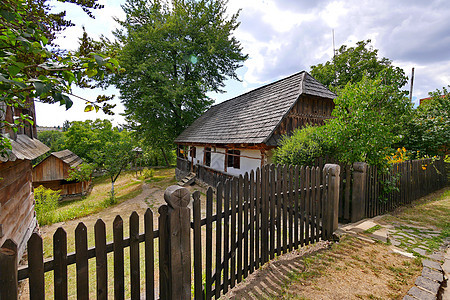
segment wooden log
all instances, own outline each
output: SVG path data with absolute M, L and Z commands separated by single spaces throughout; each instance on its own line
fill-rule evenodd
M 124 258 L 123 235 L 123 220 L 118 214 L 113 221 L 113 242 L 114 264 L 114 299 L 124 299 L 125 295 L 124 282 Z
M 68 287 L 67 283 L 68 279 L 67 270 L 67 235 L 65 231 L 61 226 L 56 231 L 53 236 L 53 245 L 54 267 L 54 292 L 55 300 L 64 299 L 68 299 Z
M 10 239 L 5 241 L 0 249 L 0 265 L 1 269 L 0 276 L 0 299 L 5 299 L 18 300 L 18 291 L 17 268 L 17 245 Z
M 45 299 L 44 278 L 44 273 L 43 250 L 42 239 L 37 233 L 33 233 L 30 238 L 28 242 L 28 260 L 29 278 L 30 298 L 31 300 L 38 299 Z
M 190 209 L 187 207 L 190 201 L 190 192 L 185 188 L 177 186 L 170 186 L 165 190 L 164 198 L 168 205 L 168 223 L 169 233 L 168 237 L 169 257 L 169 284 L 170 290 L 169 299 L 175 299 L 186 300 L 191 299 L 191 264 L 190 245 L 191 241 L 190 236 Z M 212 256 L 212 248 L 208 255 Z
M 216 223 L 216 241 L 215 245 L 216 251 L 216 262 L 215 285 L 215 297 L 217 300 L 220 296 L 221 289 L 222 269 L 222 256 L 221 252 L 222 246 L 222 211 L 223 211 L 222 207 L 223 185 L 220 181 L 217 186 L 216 193 L 217 197 L 216 198 L 216 214 L 217 218 Z
M 328 194 L 327 199 L 328 219 L 326 228 L 328 229 L 326 235 L 327 238 L 330 239 L 334 231 L 338 229 L 338 217 L 339 199 L 340 169 L 340 165 L 330 164 L 326 164 L 324 167 L 324 172 L 327 172 L 328 176 L 328 188 L 327 192 Z
M 130 240 L 130 281 L 131 299 L 140 299 L 140 265 L 139 242 L 139 216 L 134 210 L 130 216 L 129 226 Z
M 352 207 L 351 222 L 356 222 L 363 219 L 365 216 L 366 207 L 365 206 L 365 198 L 367 191 L 366 187 L 367 167 L 367 163 L 355 162 L 353 165 L 353 172 L 352 195 Z
M 88 256 L 87 252 L 88 248 L 87 237 L 87 229 L 84 223 L 79 223 L 75 231 L 75 238 L 76 260 L 77 296 L 77 299 L 89 299 L 89 287 Z
M 204 299 L 202 279 L 202 256 L 201 233 L 201 207 L 200 192 L 196 190 L 193 194 L 193 224 L 194 244 L 194 299 L 201 300 L 199 299 Z
M 145 212 L 144 219 L 144 230 L 145 252 L 145 275 L 146 299 L 150 299 L 150 300 L 155 298 L 154 275 L 154 247 L 153 224 L 153 213 L 149 207 Z
M 95 241 L 96 268 L 97 299 L 107 299 L 107 292 L 108 288 L 107 281 L 107 263 L 106 240 L 106 230 L 105 223 L 100 219 L 98 219 L 94 227 Z

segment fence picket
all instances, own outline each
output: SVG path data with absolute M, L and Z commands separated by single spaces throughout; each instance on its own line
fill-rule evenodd
M 144 223 L 145 245 L 145 279 L 146 295 L 146 299 L 150 299 L 150 300 L 155 298 L 154 273 L 154 247 L 153 224 L 153 214 L 152 209 L 148 208 L 145 213 L 144 218 Z
M 67 282 L 68 278 L 67 273 L 67 235 L 65 231 L 61 226 L 56 231 L 53 236 L 53 244 L 54 266 L 54 292 L 55 300 L 66 299 L 68 298 L 68 289 Z
M 213 253 L 212 244 L 212 221 L 213 199 L 213 191 L 210 186 L 207 191 L 206 198 L 206 248 L 205 252 L 206 256 L 206 280 L 205 293 L 206 299 L 210 299 L 212 296 L 211 288 L 212 290 L 212 251 Z
M 249 229 L 250 233 L 249 250 L 250 258 L 249 256 L 250 263 L 249 270 L 250 274 L 253 273 L 255 264 L 255 230 L 255 190 L 254 173 L 253 169 L 250 173 L 249 191 L 250 211 L 250 227 Z
M 44 271 L 43 250 L 43 246 L 42 239 L 37 233 L 33 233 L 28 241 L 28 248 L 29 276 L 30 300 L 39 299 L 45 299 L 44 278 Z
M 229 179 L 225 180 L 224 197 L 224 237 L 224 254 L 223 275 L 224 289 L 223 291 L 225 295 L 228 291 L 228 287 L 230 283 L 229 279 L 230 279 L 229 273 L 230 255 L 230 238 L 229 225 L 230 211 L 229 213 L 230 205 L 230 191 L 231 187 L 230 183 L 231 183 Z M 200 233 L 200 239 L 201 237 L 201 230 Z M 200 281 L 201 283 L 201 277 Z M 201 272 L 200 275 L 201 276 Z
M 256 192 L 255 205 L 255 269 L 259 268 L 261 260 L 260 244 L 261 238 L 261 224 L 260 220 L 261 216 L 261 204 L 260 206 L 261 200 L 261 169 L 257 167 L 256 174 L 256 181 L 255 188 Z
M 199 191 L 195 191 L 192 196 L 193 196 L 193 216 L 194 254 L 194 299 L 200 300 L 200 299 L 204 300 L 202 281 L 202 256 L 201 233 L 201 206 L 200 193 Z
M 310 232 L 311 230 L 310 236 L 311 242 L 315 241 L 316 239 L 316 224 L 314 218 L 316 210 L 316 171 L 315 173 L 316 168 L 312 167 L 310 171 L 311 173 L 311 191 L 310 198 L 311 196 L 310 205 L 310 219 L 311 227 Z
M 283 186 L 282 199 L 283 221 L 283 243 L 282 250 L 283 248 L 283 253 L 287 253 L 288 245 L 288 192 L 288 169 L 287 165 L 284 165 L 283 170 Z
M 139 216 L 134 210 L 130 217 L 129 225 L 130 243 L 130 281 L 131 299 L 140 299 L 140 266 L 139 243 Z
M 231 254 L 230 273 L 230 277 L 231 281 L 230 286 L 231 288 L 235 286 L 236 280 L 236 246 L 237 248 L 236 239 L 236 200 L 238 183 L 237 179 L 233 178 L 231 182 L 231 209 L 231 225 L 230 232 L 231 244 L 230 242 L 231 248 Z
M 300 169 L 300 197 L 299 202 L 300 202 L 299 206 L 300 216 L 300 245 L 303 246 L 305 245 L 305 187 L 305 169 L 303 165 Z
M 222 246 L 222 219 L 221 215 L 222 211 L 222 206 L 223 186 L 221 182 L 217 185 L 216 200 L 216 213 L 217 217 L 216 226 L 216 241 L 215 245 L 216 249 L 216 261 L 215 284 L 215 297 L 217 300 L 220 296 L 221 284 L 222 258 L 221 252 Z
M 315 201 L 316 205 L 316 209 L 314 214 L 315 218 L 315 230 L 316 232 L 315 234 L 316 240 L 314 241 L 319 242 L 320 238 L 320 226 L 321 222 L 320 218 L 321 204 L 321 191 L 320 184 L 321 170 L 317 166 L 315 171 L 316 183 L 316 196 Z
M 293 198 L 294 200 L 294 245 L 295 249 L 297 249 L 299 245 L 299 166 L 297 165 L 294 170 L 294 181 L 295 179 L 294 188 Z
M 276 237 L 277 243 L 277 255 L 279 256 L 281 255 L 282 247 L 282 189 L 282 166 L 277 164 L 276 169 L 277 170 L 276 177 L 277 177 L 276 184 L 276 210 L 277 210 L 276 214 L 277 238 Z
M 108 290 L 107 279 L 108 274 L 107 269 L 107 263 L 106 240 L 106 230 L 105 223 L 100 219 L 98 219 L 94 227 L 95 241 L 96 266 L 97 291 L 97 299 L 107 299 L 107 292 Z
M 239 284 L 242 280 L 242 269 L 243 251 L 242 247 L 243 237 L 243 179 L 242 175 L 240 176 L 239 176 L 237 196 L 237 204 L 238 224 L 237 228 L 238 232 L 237 247 L 237 281 Z
M 311 176 L 311 172 L 309 167 L 307 166 L 305 170 L 305 186 L 306 190 L 305 195 L 305 245 L 311 244 L 310 243 L 310 202 Z
M 275 188 L 276 190 L 275 181 L 275 167 L 272 163 L 269 168 L 270 193 L 270 244 L 269 249 L 270 259 L 273 259 L 275 256 L 275 241 L 276 237 L 275 230 L 275 222 L 276 218 L 275 213 Z
M 89 299 L 88 266 L 88 256 L 87 252 L 88 248 L 87 235 L 87 229 L 84 223 L 80 222 L 77 226 L 75 232 L 75 238 L 76 260 L 76 268 L 77 290 L 77 299 Z
M 248 275 L 249 259 L 249 224 L 248 225 L 249 219 L 249 200 L 250 202 L 249 195 L 249 179 L 248 174 L 247 172 L 244 176 L 243 188 L 244 190 L 243 194 L 244 208 L 243 220 L 244 224 L 244 229 L 243 227 L 244 232 L 243 257 L 244 261 L 243 262 L 243 276 L 245 279 Z
M 113 227 L 113 233 L 114 265 L 114 299 L 124 299 L 125 296 L 124 291 L 125 291 L 124 286 L 124 264 L 123 229 L 123 219 L 118 215 L 114 218 Z

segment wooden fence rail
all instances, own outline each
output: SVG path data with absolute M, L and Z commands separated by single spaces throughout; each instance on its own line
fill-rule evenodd
M 146 299 L 190 299 L 192 285 L 194 299 L 205 299 L 218 298 L 272 258 L 302 246 L 328 238 L 337 227 L 337 217 L 339 182 L 339 165 L 326 165 L 323 169 L 306 167 L 278 166 L 270 165 L 239 178 L 235 178 L 217 186 L 215 195 L 210 187 L 207 192 L 206 217 L 202 219 L 199 191 L 193 194 L 193 219 L 190 218 L 190 210 L 187 206 L 191 199 L 187 189 L 176 186 L 169 187 L 163 195 L 167 204 L 159 208 L 158 229 L 154 231 L 152 210 L 147 209 L 144 216 L 144 233 L 139 233 L 139 215 L 134 211 L 129 218 L 129 238 L 124 238 L 123 219 L 118 215 L 113 222 L 113 242 L 107 242 L 105 224 L 101 219 L 94 225 L 95 247 L 88 248 L 87 227 L 80 222 L 75 231 L 75 253 L 67 253 L 67 233 L 60 227 L 53 236 L 53 258 L 44 260 L 42 238 L 35 232 L 28 242 L 28 265 L 17 269 L 17 249 L 9 239 L 0 250 L 0 299 L 17 299 L 18 291 L 17 281 L 28 279 L 31 299 L 45 299 L 45 274 L 53 270 L 54 299 L 68 299 L 68 266 L 75 264 L 77 299 L 89 299 L 89 261 L 95 257 L 95 275 L 96 297 L 100 299 L 124 299 L 129 293 L 132 299 L 139 299 L 145 295 Z M 108 294 L 108 276 L 113 273 L 113 295 Z M 113 253 L 113 270 L 108 270 L 108 253 Z M 125 280 L 125 265 L 129 265 L 129 280 Z M 125 262 L 125 248 L 129 250 L 129 262 Z M 155 283 L 155 273 L 159 271 L 159 282 Z M 140 256 L 140 247 L 143 247 L 144 259 Z M 191 268 L 193 262 L 193 284 L 191 280 Z M 140 268 L 145 268 L 143 281 Z M 157 250 L 154 246 L 156 241 L 159 246 Z

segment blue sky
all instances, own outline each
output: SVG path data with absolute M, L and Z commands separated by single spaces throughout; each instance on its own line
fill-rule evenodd
M 422 0 L 337 0 L 333 1 L 323 0 L 312 1 L 306 0 L 229 0 L 228 5 L 228 12 L 233 13 L 241 9 L 239 20 L 241 24 L 234 34 L 242 43 L 244 53 L 248 54 L 249 58 L 238 72 L 241 82 L 230 80 L 226 82 L 226 94 L 208 94 L 218 103 L 265 84 L 303 70 L 310 71 L 310 66 L 330 60 L 332 53 L 332 30 L 335 29 L 335 40 L 336 48 L 343 44 L 350 46 L 361 40 L 371 39 L 373 47 L 380 50 L 379 54 L 392 60 L 394 65 L 402 67 L 408 76 L 412 73 L 410 68 L 415 67 L 413 99 L 426 98 L 429 92 L 450 84 L 450 6 L 443 0 L 426 1 Z M 64 49 L 76 49 L 83 25 L 93 38 L 103 35 L 112 38 L 111 32 L 118 26 L 112 17 L 124 18 L 124 14 L 120 6 L 126 0 L 99 0 L 106 8 L 94 12 L 96 19 L 91 19 L 76 6 L 68 3 L 54 2 L 55 11 L 63 9 L 67 10 L 67 15 L 77 26 L 68 29 L 58 38 L 57 43 Z M 104 91 L 74 89 L 74 93 L 86 98 L 94 99 L 98 93 L 116 94 L 116 115 L 111 117 L 95 112 L 83 113 L 84 103 L 76 99 L 73 107 L 67 111 L 57 105 L 53 105 L 37 103 L 37 124 L 41 126 L 59 126 L 66 120 L 73 121 L 100 118 L 110 118 L 116 124 L 125 123 L 120 113 L 124 111 L 118 97 L 120 91 L 110 88 Z

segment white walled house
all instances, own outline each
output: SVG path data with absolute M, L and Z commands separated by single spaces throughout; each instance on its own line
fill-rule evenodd
M 199 169 L 229 177 L 242 175 L 272 161 L 273 151 L 278 145 L 283 135 L 288 135 L 295 129 L 309 124 L 314 125 L 322 125 L 325 119 L 330 118 L 334 105 L 333 99 L 337 96 L 306 72 L 303 71 L 290 76 L 213 106 L 178 136 L 175 142 L 178 146 L 177 156 L 178 156 L 176 173 L 178 178 L 184 177 L 191 172 L 195 172 L 199 178 Z

